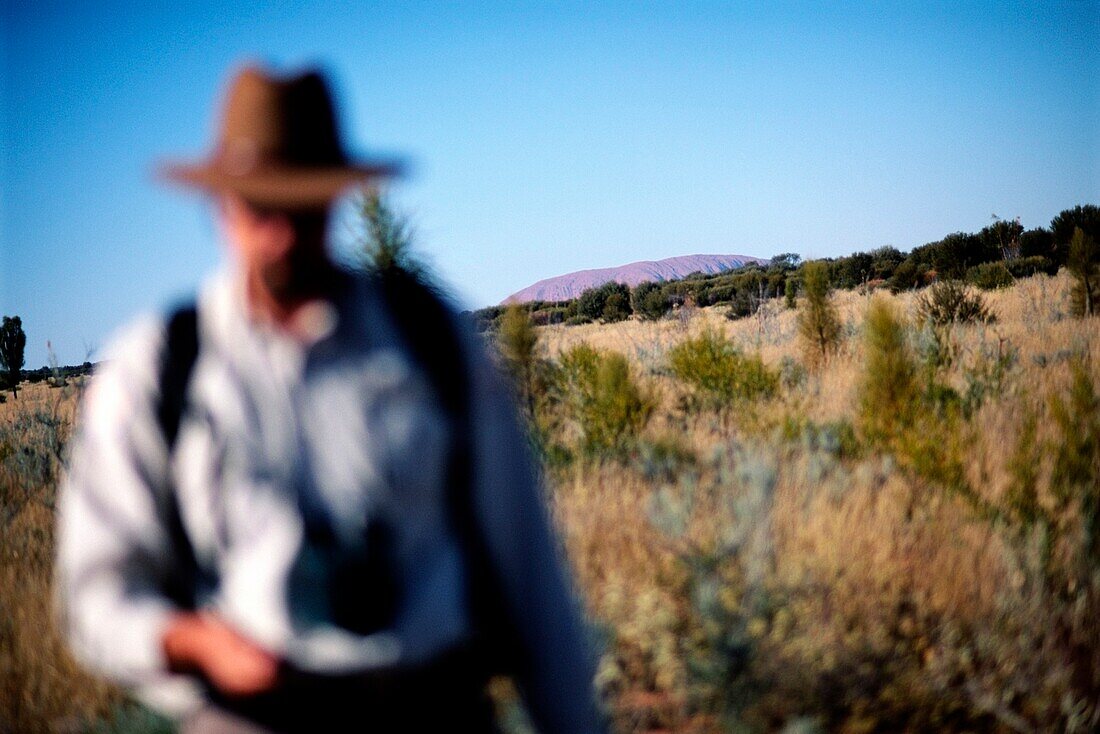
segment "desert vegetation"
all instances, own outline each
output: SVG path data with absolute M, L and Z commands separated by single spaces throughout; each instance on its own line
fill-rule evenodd
M 750 315 L 732 318 L 733 301 L 708 304 L 687 280 L 682 301 L 662 300 L 665 286 L 605 290 L 586 313 L 538 318 L 536 308 L 502 309 L 484 335 L 514 381 L 557 523 L 602 655 L 594 686 L 617 732 L 955 732 L 1096 731 L 1100 723 L 1100 320 L 1095 316 L 1096 247 L 1082 227 L 1088 209 L 1036 233 L 1001 221 L 982 247 L 999 251 L 1012 282 L 987 288 L 977 281 L 982 263 L 962 255 L 923 285 L 888 287 L 912 255 L 879 251 L 856 282 L 839 278 L 836 263 L 808 267 L 788 254 L 759 271 Z M 0 731 L 145 731 L 170 727 L 75 667 L 52 624 L 51 571 L 55 491 L 83 375 L 28 385 L 0 410 Z M 378 208 L 363 212 L 379 243 L 399 226 Z M 506 687 L 496 687 L 512 731 L 525 728 Z M 1018 264 L 1028 257 L 1065 257 L 1056 274 Z M 376 267 L 404 251 L 399 231 L 392 247 L 371 249 Z M 876 263 L 894 263 L 887 278 Z
M 918 290 L 860 289 L 818 292 L 835 321 L 823 362 L 819 328 L 807 339 L 805 298 L 788 310 L 777 300 L 765 318 L 729 320 L 722 307 L 694 309 L 687 316 L 539 328 L 534 357 L 546 379 L 533 418 L 553 507 L 593 621 L 606 643 L 596 684 L 619 731 L 1092 731 L 1100 724 L 1100 373 L 1096 355 L 1100 321 L 1075 315 L 1080 280 L 1064 269 L 1058 276 L 1037 274 L 988 292 L 952 279 Z M 644 410 L 600 410 L 599 446 L 584 443 L 591 404 L 646 405 Z M 577 382 L 577 373 L 620 360 L 615 377 Z

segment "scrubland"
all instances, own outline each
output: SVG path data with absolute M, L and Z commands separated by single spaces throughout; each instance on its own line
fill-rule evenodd
M 750 317 L 730 322 L 718 308 L 681 308 L 666 320 L 537 327 L 531 359 L 515 370 L 536 453 L 543 462 L 548 499 L 600 650 L 596 688 L 618 732 L 1094 731 L 1100 722 L 1100 320 L 1070 317 L 1068 275 L 1037 275 L 983 295 L 995 321 L 931 326 L 918 317 L 918 293 L 840 291 L 831 295 L 842 325 L 837 350 L 818 360 L 798 337 L 797 313 L 775 298 Z M 104 685 L 78 671 L 62 648 L 49 609 L 55 487 L 79 384 L 63 388 L 33 387 L 0 409 L 0 731 L 139 730 L 161 725 Z
M 918 316 L 918 293 L 840 291 L 832 297 L 842 324 L 839 350 L 816 367 L 798 336 L 797 313 L 773 299 L 755 316 L 730 322 L 718 309 L 682 310 L 671 320 L 540 328 L 539 356 L 550 373 L 581 344 L 626 356 L 641 399 L 652 402 L 651 417 L 610 455 L 584 450 L 574 437 L 572 454 L 561 459 L 561 435 L 583 434 L 583 416 L 566 399 L 548 400 L 537 415 L 552 503 L 586 602 L 607 643 L 597 682 L 621 731 L 1089 731 L 1097 729 L 1100 700 L 1100 400 L 1100 321 L 1068 317 L 1069 279 L 1064 275 L 1023 279 L 1010 288 L 981 293 L 996 320 L 931 327 Z M 670 368 L 677 346 L 707 333 L 737 354 L 742 371 L 757 357 L 775 378 L 771 384 L 752 377 L 718 390 L 705 377 L 706 355 L 691 363 L 695 373 Z

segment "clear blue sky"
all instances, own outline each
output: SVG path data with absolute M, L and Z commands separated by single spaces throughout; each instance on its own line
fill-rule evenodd
M 62 363 L 77 363 L 134 315 L 188 293 L 223 254 L 204 200 L 159 184 L 150 176 L 156 161 L 202 156 L 211 138 L 226 74 L 243 60 L 259 57 L 287 67 L 316 60 L 332 70 L 347 135 L 354 150 L 406 156 L 414 173 L 393 187 L 394 202 L 415 221 L 420 248 L 470 308 L 493 303 L 535 280 L 573 270 L 692 253 L 838 255 L 888 244 L 907 249 L 958 230 L 977 231 L 997 215 L 1041 227 L 1066 206 L 1100 201 L 1100 2 L 1026 3 L 769 3 L 751 10 L 738 3 L 281 3 L 254 1 L 238 3 L 118 3 L 4 3 L 0 25 L 0 313 L 21 315 L 28 336 L 27 367 L 42 366 L 50 338 Z

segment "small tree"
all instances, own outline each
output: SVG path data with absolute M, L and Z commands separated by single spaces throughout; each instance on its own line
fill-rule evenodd
M 1083 317 L 1100 314 L 1100 247 L 1095 239 L 1084 232 L 1081 227 L 1076 227 L 1070 242 L 1066 268 L 1075 279 L 1071 291 L 1071 308 L 1074 315 Z
M 797 324 L 799 333 L 811 363 L 823 362 L 839 349 L 841 333 L 841 324 L 835 305 L 831 302 L 827 263 L 820 261 L 806 263 L 803 267 L 803 286 L 805 301 L 802 309 L 798 314 Z
M 26 337 L 21 325 L 21 320 L 19 316 L 9 317 L 4 315 L 0 329 L 0 367 L 4 370 L 9 386 L 13 393 L 13 397 L 17 399 L 17 388 L 24 363 L 24 352 L 26 341 Z
M 513 304 L 507 308 L 501 318 L 500 327 L 498 334 L 498 344 L 503 358 L 518 388 L 529 419 L 533 423 L 535 419 L 536 378 L 537 364 L 536 350 L 538 341 L 538 334 L 527 310 L 522 306 Z
M 934 284 L 916 299 L 917 313 L 920 320 L 927 322 L 934 326 L 943 326 L 955 323 L 993 323 L 996 319 L 995 314 L 990 310 L 979 293 L 971 293 L 970 289 L 963 282 L 956 280 L 944 280 Z
M 602 320 L 609 323 L 622 320 L 630 316 L 630 286 L 612 281 L 597 287 L 584 290 L 577 299 L 577 308 L 578 314 L 592 320 Z
M 650 281 L 645 281 L 634 288 L 631 293 L 631 303 L 634 313 L 641 318 L 651 320 L 659 319 L 671 310 L 671 303 L 660 284 Z
M 785 307 L 788 309 L 794 309 L 796 305 L 797 287 L 797 282 L 792 278 L 787 278 L 784 285 Z
M 396 213 L 377 189 L 369 189 L 364 192 L 358 204 L 360 219 L 363 228 L 361 257 L 364 266 L 370 271 L 382 274 L 398 271 L 408 274 L 421 283 L 438 291 L 434 278 L 426 264 L 412 251 L 413 231 L 406 218 Z

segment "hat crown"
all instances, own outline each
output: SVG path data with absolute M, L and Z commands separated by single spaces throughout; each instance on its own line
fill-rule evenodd
M 231 85 L 225 102 L 219 139 L 215 155 L 230 173 L 243 175 L 260 168 L 279 167 L 320 167 L 340 165 L 347 160 L 340 143 L 331 95 L 322 77 L 315 70 L 287 78 L 277 78 L 256 67 L 247 67 L 238 74 Z

